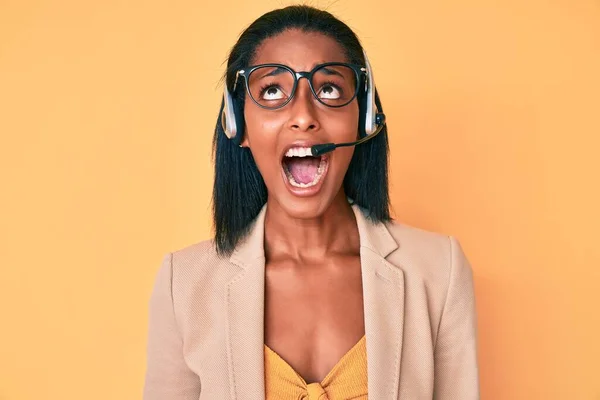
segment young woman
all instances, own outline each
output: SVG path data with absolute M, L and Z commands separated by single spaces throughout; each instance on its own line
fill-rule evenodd
M 226 94 L 214 135 L 215 175 L 213 198 L 215 238 L 168 254 L 159 271 L 151 301 L 147 372 L 144 393 L 145 400 L 237 399 L 324 400 L 361 399 L 475 399 L 479 397 L 476 346 L 476 321 L 471 268 L 456 238 L 414 228 L 391 220 L 388 202 L 388 139 L 380 101 L 375 91 L 371 70 L 358 39 L 349 27 L 327 12 L 306 6 L 292 6 L 270 12 L 257 19 L 244 31 L 230 53 L 226 75 Z M 368 137 L 362 144 L 331 149 L 317 156 L 319 144 L 348 143 Z

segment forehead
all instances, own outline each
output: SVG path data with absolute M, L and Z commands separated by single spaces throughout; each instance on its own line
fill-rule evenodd
M 305 70 L 306 71 L 310 70 L 317 64 L 328 62 L 349 62 L 342 46 L 336 41 L 330 37 L 320 33 L 312 32 L 304 32 L 297 29 L 285 31 L 277 35 L 267 39 L 257 48 L 251 64 L 254 65 L 268 63 L 277 63 L 286 65 L 297 71 Z

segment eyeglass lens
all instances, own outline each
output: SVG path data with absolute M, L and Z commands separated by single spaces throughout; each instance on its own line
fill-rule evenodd
M 250 95 L 257 103 L 266 108 L 274 109 L 283 106 L 293 94 L 295 76 L 290 70 L 280 67 L 270 66 L 256 68 L 248 77 L 248 87 Z M 338 107 L 348 104 L 354 98 L 356 91 L 356 73 L 351 67 L 340 65 L 326 65 L 317 70 L 312 74 L 311 84 L 318 100 L 327 106 Z

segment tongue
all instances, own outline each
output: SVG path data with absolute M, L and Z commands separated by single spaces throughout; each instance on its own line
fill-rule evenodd
M 286 164 L 289 171 L 293 177 L 296 182 L 306 184 L 311 183 L 315 179 L 320 161 L 320 157 L 291 157 L 286 160 Z

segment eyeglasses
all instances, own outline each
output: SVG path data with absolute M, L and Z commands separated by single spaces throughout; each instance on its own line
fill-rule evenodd
M 310 71 L 303 71 L 297 72 L 284 64 L 261 64 L 237 71 L 233 90 L 235 91 L 240 74 L 244 79 L 247 92 L 251 99 L 259 106 L 266 109 L 275 110 L 283 107 L 291 101 L 295 94 L 299 79 L 307 78 L 313 96 L 322 104 L 329 107 L 342 107 L 350 103 L 358 95 L 360 78 L 367 75 L 367 71 L 365 67 L 353 64 L 336 62 L 330 62 L 317 65 Z

